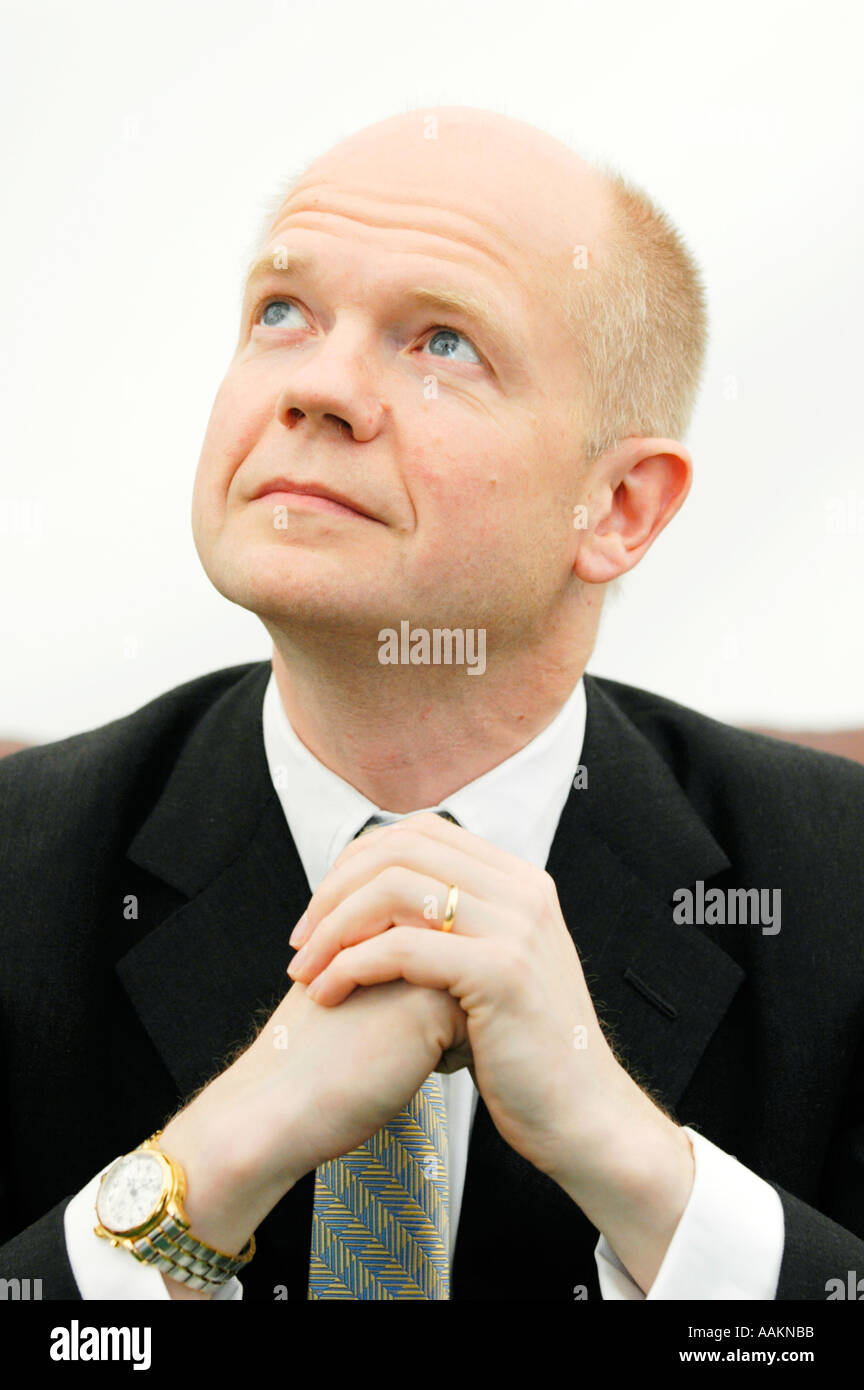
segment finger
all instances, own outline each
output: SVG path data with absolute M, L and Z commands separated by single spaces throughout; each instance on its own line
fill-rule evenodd
M 486 901 L 509 901 L 513 895 L 512 880 L 468 851 L 464 845 L 446 845 L 435 842 L 403 821 L 399 827 L 386 827 L 384 833 L 370 832 L 365 838 L 373 842 L 347 859 L 338 859 L 309 901 L 303 924 L 298 926 L 288 939 L 291 945 L 298 947 L 307 943 L 320 921 L 331 913 L 339 903 L 388 867 L 398 865 L 447 885 L 456 884 L 461 892 Z M 524 873 L 525 862 L 516 861 Z
M 465 971 L 474 959 L 479 943 L 465 938 L 455 938 L 447 934 L 418 932 L 410 928 L 397 927 L 392 930 L 341 951 L 308 989 L 307 993 L 315 1002 L 329 1007 L 341 1003 L 356 987 L 402 979 L 417 985 L 449 991 L 457 997 Z
M 423 836 L 436 844 L 461 849 L 473 858 L 505 873 L 524 862 L 460 825 L 456 825 L 433 812 L 425 811 L 410 814 L 395 824 L 377 827 L 352 840 L 336 859 L 334 865 L 346 862 L 388 834 L 410 831 Z
M 291 962 L 288 971 L 292 978 L 307 983 L 326 967 L 338 952 L 397 926 L 406 926 L 441 930 L 449 896 L 448 885 L 400 866 L 390 865 L 369 882 L 347 897 L 317 923 L 314 932 Z M 452 929 L 464 936 L 498 937 L 509 928 L 500 909 L 459 889 Z

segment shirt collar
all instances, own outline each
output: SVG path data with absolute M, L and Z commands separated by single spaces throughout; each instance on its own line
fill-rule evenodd
M 584 741 L 587 702 L 581 678 L 554 719 L 521 750 L 428 810 L 447 809 L 466 829 L 511 853 L 543 866 L 547 859 L 557 824 L 575 777 Z M 285 712 L 272 671 L 265 692 L 262 712 L 263 736 L 269 771 L 310 886 L 313 893 L 343 849 L 373 814 L 388 814 L 325 765 L 300 741 Z

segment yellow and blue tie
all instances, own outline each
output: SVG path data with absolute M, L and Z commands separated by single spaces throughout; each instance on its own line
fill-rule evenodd
M 359 1147 L 316 1168 L 308 1296 L 310 1300 L 449 1300 L 449 1195 L 447 1165 L 447 1119 L 440 1076 L 433 1071 L 403 1110 Z M 382 822 L 382 817 L 372 817 L 358 834 Z

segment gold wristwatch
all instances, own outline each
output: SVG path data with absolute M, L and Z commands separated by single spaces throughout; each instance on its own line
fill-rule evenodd
M 135 1150 L 119 1158 L 101 1177 L 95 1208 L 99 1224 L 94 1227 L 95 1234 L 110 1241 L 113 1246 L 125 1248 L 138 1260 L 152 1265 L 163 1273 L 193 1289 L 214 1293 L 250 1261 L 255 1252 L 255 1238 L 253 1234 L 240 1254 L 230 1255 L 213 1248 L 192 1236 L 184 1208 L 186 1197 L 186 1177 L 180 1164 L 158 1149 L 159 1130 Z

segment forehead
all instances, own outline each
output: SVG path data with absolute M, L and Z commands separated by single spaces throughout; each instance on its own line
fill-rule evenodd
M 431 131 L 427 121 L 405 117 L 359 132 L 316 161 L 294 186 L 269 226 L 268 247 L 278 245 L 292 227 L 329 230 L 360 247 L 432 257 L 474 270 L 500 286 L 559 298 L 560 281 L 573 273 L 574 247 L 596 248 L 602 236 L 606 213 L 604 192 L 590 166 L 557 141 L 521 123 L 498 119 L 443 122 Z

